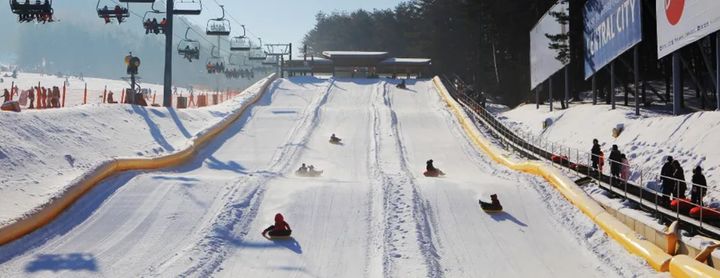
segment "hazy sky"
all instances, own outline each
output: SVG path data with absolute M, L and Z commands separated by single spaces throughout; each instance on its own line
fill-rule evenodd
M 353 11 L 359 9 L 371 10 L 392 8 L 404 1 L 400 0 L 203 0 L 204 9 L 201 15 L 187 17 L 201 26 L 205 26 L 208 19 L 219 17 L 222 12 L 215 2 L 225 5 L 225 9 L 236 19 L 246 25 L 247 29 L 255 35 L 262 37 L 264 42 L 275 43 L 283 43 L 292 42 L 295 49 L 300 45 L 303 36 L 314 27 L 316 13 L 320 11 L 326 12 L 339 11 Z M 231 23 L 235 24 L 232 18 Z

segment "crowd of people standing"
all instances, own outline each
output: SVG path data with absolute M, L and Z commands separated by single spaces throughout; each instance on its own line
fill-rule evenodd
M 676 160 L 671 156 L 667 156 L 666 161 L 662 167 L 660 173 L 661 186 L 660 190 L 662 194 L 661 199 L 661 205 L 666 206 L 670 206 L 670 198 L 687 199 L 686 195 L 688 188 L 685 176 L 685 171 L 678 160 Z M 626 155 L 621 153 L 617 145 L 613 145 L 610 154 L 608 161 L 610 167 L 611 177 L 627 182 L 630 172 L 630 165 Z M 693 173 L 691 181 L 692 186 L 690 189 L 690 201 L 695 204 L 703 205 L 703 199 L 707 193 L 707 182 L 702 167 L 698 165 L 693 169 Z M 592 159 L 592 170 L 602 172 L 604 161 L 604 154 L 597 139 L 594 139 L 591 151 Z

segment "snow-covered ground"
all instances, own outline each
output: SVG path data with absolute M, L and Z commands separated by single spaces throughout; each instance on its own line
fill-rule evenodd
M 94 104 L 61 109 L 45 110 L 27 110 L 20 113 L 0 112 L 0 168 L 3 172 L 0 176 L 0 226 L 9 224 L 40 207 L 65 190 L 71 182 L 103 162 L 116 157 L 150 157 L 172 153 L 185 145 L 192 136 L 216 123 L 247 101 L 247 96 L 240 96 L 222 104 L 201 109 L 181 110 L 124 105 Z M 260 88 L 257 84 L 247 91 L 256 92 Z
M 187 164 L 163 171 L 123 173 L 103 182 L 50 225 L 0 248 L 0 276 L 131 277 L 144 276 L 305 277 L 615 277 L 657 275 L 640 258 L 631 256 L 544 181 L 497 165 L 471 145 L 429 81 L 408 82 L 408 90 L 398 90 L 387 80 L 338 80 L 295 78 L 277 80 L 267 94 L 232 126 L 207 145 Z M 283 241 L 267 241 L 259 233 L 271 223 L 276 212 L 282 212 L 293 229 L 293 239 Z M 104 130 L 85 129 L 85 137 L 112 137 L 154 142 L 152 132 L 105 134 Z M 487 214 L 480 210 L 477 200 L 497 192 L 505 208 L 503 213 Z M 326 171 L 321 178 L 306 178 L 293 175 L 303 161 Z M 449 175 L 442 178 L 426 178 L 421 173 L 429 157 Z M 153 109 L 147 122 L 160 126 L 171 116 Z M 169 145 L 187 140 L 183 133 L 173 136 L 161 133 Z M 343 138 L 343 145 L 328 144 L 331 132 Z M 117 148 L 136 150 L 148 145 L 118 144 Z M 62 154 L 45 165 L 67 164 Z M 108 148 L 82 143 L 94 152 Z M 126 106 L 117 113 L 140 114 Z M 193 124 L 181 120 L 189 134 Z M 178 118 L 195 117 L 199 122 L 200 115 L 186 114 Z
M 498 113 L 499 118 L 515 130 L 531 134 L 567 147 L 590 153 L 593 137 L 598 139 L 607 158 L 612 144 L 618 145 L 621 152 L 625 153 L 633 170 L 638 170 L 629 176 L 631 180 L 638 181 L 642 169 L 646 184 L 648 176 L 658 176 L 667 155 L 671 155 L 674 159 L 679 160 L 685 171 L 685 179 L 689 182 L 692 176 L 692 170 L 698 165 L 702 166 L 710 188 L 705 201 L 716 203 L 720 201 L 720 149 L 714 139 L 720 137 L 720 112 L 700 112 L 677 116 L 672 116 L 645 111 L 638 117 L 634 115 L 634 108 L 619 106 L 613 111 L 608 105 L 574 104 L 568 109 L 549 112 L 547 106 L 541 106 L 539 110 L 532 104 L 527 104 L 508 111 Z M 621 124 L 625 129 L 619 137 L 614 138 L 611 131 Z M 542 122 L 546 119 L 551 119 L 552 123 L 547 129 L 543 129 Z

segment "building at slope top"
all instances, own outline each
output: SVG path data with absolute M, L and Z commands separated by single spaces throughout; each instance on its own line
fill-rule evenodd
M 287 72 L 289 76 L 301 75 L 330 74 L 337 77 L 363 78 L 385 76 L 392 77 L 421 78 L 430 77 L 430 68 L 433 62 L 428 58 L 401 58 L 391 57 L 388 52 L 335 51 L 323 51 L 321 57 L 310 56 L 300 60 L 291 60 L 283 62 L 283 71 Z

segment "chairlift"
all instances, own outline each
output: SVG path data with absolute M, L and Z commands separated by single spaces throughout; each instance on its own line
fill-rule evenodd
M 36 20 L 39 22 L 54 22 L 53 17 L 54 11 L 52 7 L 52 0 L 46 0 L 42 1 L 36 0 L 31 2 L 29 1 L 23 1 L 23 3 L 18 2 L 18 0 L 9 0 L 10 6 L 13 13 L 18 15 L 19 22 L 31 22 Z
M 258 49 L 254 49 L 250 51 L 248 58 L 248 59 L 252 61 L 263 61 L 265 60 L 267 56 L 264 51 Z
M 207 62 L 206 64 L 206 68 L 209 74 L 216 74 L 223 73 L 225 70 L 225 62 L 224 60 L 221 56 L 217 55 L 216 57 L 215 52 L 216 47 L 217 46 L 213 45 L 210 55 L 210 57 Z
M 252 61 L 263 61 L 265 60 L 267 56 L 265 52 L 263 50 L 262 43 L 262 39 L 258 37 L 259 43 L 260 41 L 259 45 L 253 45 L 251 48 L 248 59 Z
M 233 51 L 247 51 L 251 50 L 252 45 L 250 39 L 246 37 L 246 33 L 245 26 L 241 24 L 242 30 L 242 35 L 240 36 L 233 37 L 230 42 L 230 50 Z
M 199 41 L 190 39 L 188 37 L 188 32 L 190 31 L 190 27 L 188 27 L 185 34 L 185 38 L 180 41 L 177 48 L 178 54 L 189 60 L 191 63 L 193 59 L 197 60 L 200 56 L 200 50 L 201 46 Z
M 201 14 L 202 8 L 202 0 L 175 0 L 174 5 L 173 13 L 176 15 L 197 15 Z
M 167 25 L 166 17 L 164 17 L 158 22 L 158 15 L 166 13 L 154 8 L 154 2 L 153 2 L 150 10 L 145 13 L 142 20 L 143 26 L 147 34 L 153 33 L 156 34 L 165 34 L 165 29 Z M 150 16 L 154 14 L 156 16 Z
M 276 56 L 271 56 L 269 55 L 263 60 L 262 65 L 271 66 L 276 66 L 278 63 L 278 57 Z
M 119 3 L 114 6 L 111 5 L 112 8 L 109 8 L 108 5 L 104 5 L 101 9 L 101 0 L 98 0 L 96 7 L 97 13 L 99 18 L 104 19 L 105 23 L 109 23 L 113 20 L 115 20 L 119 23 L 123 23 L 124 19 L 130 17 L 129 8 L 129 4 L 126 3 L 124 8 Z M 112 2 L 112 4 L 116 2 Z
M 222 16 L 218 18 L 208 20 L 206 30 L 206 34 L 209 36 L 229 36 L 231 32 L 231 25 L 229 20 L 225 19 L 225 13 L 224 6 L 220 5 L 222 12 Z

